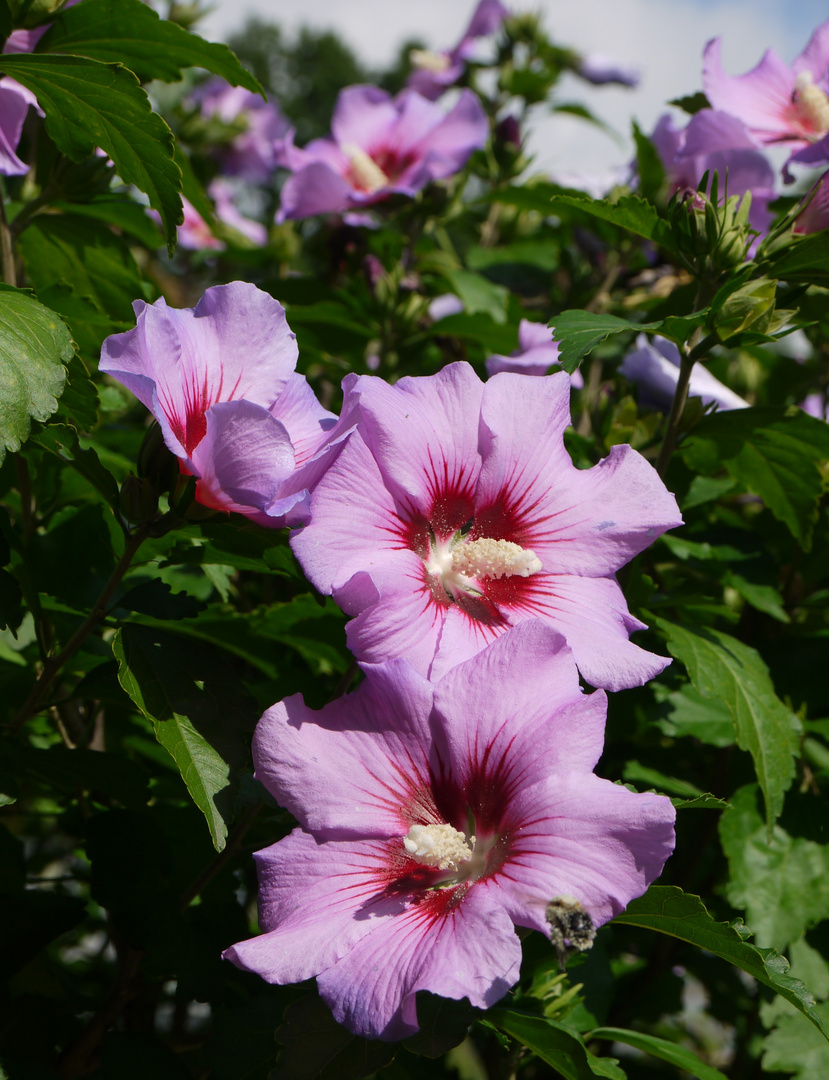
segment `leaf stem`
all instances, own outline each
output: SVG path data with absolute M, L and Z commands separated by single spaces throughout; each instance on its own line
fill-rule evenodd
M 707 353 L 718 340 L 717 336 L 712 334 L 690 347 L 686 344 L 681 353 L 680 371 L 662 444 L 656 463 L 657 472 L 663 477 L 677 442 L 682 416 L 687 398 L 691 374 L 695 362 Z
M 91 632 L 106 616 L 106 607 L 148 533 L 147 527 L 143 526 L 127 538 L 124 551 L 117 563 L 90 613 L 66 644 L 57 654 L 47 659 L 40 674 L 29 695 L 8 728 L 9 734 L 15 734 L 29 718 L 38 711 L 41 701 L 65 663 L 76 653 Z

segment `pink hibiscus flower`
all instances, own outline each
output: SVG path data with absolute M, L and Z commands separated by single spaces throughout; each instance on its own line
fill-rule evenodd
M 516 628 L 435 685 L 418 676 L 406 662 L 392 661 L 373 668 L 357 692 L 312 713 L 298 694 L 272 707 L 261 719 L 253 741 L 256 776 L 303 827 L 257 855 L 261 936 L 233 945 L 224 956 L 273 983 L 290 983 L 316 976 L 319 991 L 339 1022 L 358 1034 L 392 1040 L 417 1032 L 416 993 L 425 990 L 487 1009 L 517 981 L 522 950 L 514 926 L 530 927 L 551 937 L 561 952 L 590 945 L 595 928 L 619 913 L 659 875 L 674 845 L 674 809 L 668 798 L 634 793 L 592 773 L 603 747 L 606 695 L 582 695 L 573 661 L 560 636 L 535 621 Z
M 773 49 L 767 50 L 759 64 L 746 74 L 734 77 L 726 75 L 721 66 L 719 37 L 710 41 L 704 50 L 703 89 L 713 108 L 729 113 L 743 121 L 761 145 L 785 144 L 793 150 L 789 160 L 810 164 L 829 160 L 829 19 L 814 31 L 805 49 L 788 66 Z
M 194 309 L 170 309 L 163 298 L 150 305 L 136 300 L 137 327 L 110 337 L 103 342 L 100 370 L 119 380 L 152 412 L 161 427 L 166 445 L 179 459 L 182 472 L 197 477 L 196 499 L 206 506 L 244 514 L 269 528 L 298 523 L 306 517 L 310 490 L 350 430 L 346 407 L 341 421 L 321 407 L 304 377 L 294 371 L 298 353 L 295 336 L 288 326 L 282 304 L 250 283 L 235 282 L 209 288 Z
M 314 140 L 301 150 L 293 145 L 293 132 L 283 140 L 279 154 L 280 163 L 293 172 L 282 188 L 279 220 L 358 209 L 388 198 L 392 194 L 414 195 L 430 182 L 458 173 L 474 150 L 483 146 L 488 135 L 488 123 L 478 97 L 466 89 L 449 113 L 412 90 L 405 90 L 393 99 L 384 91 L 374 86 L 360 85 L 344 89 L 339 96 L 332 121 L 332 138 Z
M 631 616 L 613 574 L 661 533 L 682 523 L 674 498 L 645 459 L 627 446 L 618 446 L 592 470 L 576 470 L 562 442 L 569 417 L 570 382 L 565 372 L 538 378 L 501 372 L 483 384 L 468 364 L 458 362 L 429 377 L 405 378 L 391 386 L 373 375 L 345 380 L 349 390 L 359 394 L 360 423 L 346 448 L 315 490 L 310 524 L 292 538 L 292 546 L 310 580 L 355 618 L 348 626 L 348 645 L 358 658 L 372 663 L 400 655 L 433 679 L 484 648 L 511 625 L 539 617 L 565 635 L 583 675 L 591 684 L 615 690 L 644 683 L 670 662 L 630 643 L 629 634 L 644 625 Z

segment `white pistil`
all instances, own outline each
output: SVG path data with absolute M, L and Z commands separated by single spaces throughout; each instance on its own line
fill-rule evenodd
M 511 576 L 528 577 L 542 569 L 542 563 L 531 549 L 524 549 L 519 545 L 510 541 L 482 538 L 457 546 L 452 553 L 452 571 L 476 577 L 492 577 L 498 579 Z
M 796 78 L 793 100 L 798 112 L 806 124 L 813 128 L 818 137 L 829 131 L 829 98 L 826 93 L 814 84 L 812 73 L 808 71 L 801 71 Z
M 447 70 L 451 63 L 450 57 L 444 53 L 437 53 L 429 50 L 417 49 L 411 49 L 409 53 L 409 60 L 413 67 L 435 73 L 441 73 Z
M 390 184 L 389 178 L 365 150 L 352 142 L 341 147 L 349 159 L 351 167 L 351 173 L 356 186 L 360 189 L 372 193 Z
M 403 842 L 406 852 L 415 860 L 429 866 L 444 870 L 450 869 L 456 871 L 462 863 L 472 858 L 472 849 L 470 845 L 475 845 L 475 837 L 470 837 L 468 843 L 465 835 L 448 824 L 416 825 L 411 827 Z

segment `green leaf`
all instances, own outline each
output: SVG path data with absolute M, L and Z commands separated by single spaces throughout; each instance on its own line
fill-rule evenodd
M 704 417 L 681 447 L 684 460 L 695 471 L 714 473 L 724 468 L 733 478 L 762 499 L 774 516 L 784 523 L 804 548 L 808 551 L 824 485 L 820 465 L 829 458 L 829 425 L 810 416 L 798 408 L 767 407 L 736 410 Z
M 130 200 L 116 196 L 99 196 L 86 203 L 74 203 L 59 201 L 52 204 L 53 209 L 102 222 L 115 226 L 153 250 L 161 246 L 163 239 L 154 221 L 148 216 L 146 207 Z
M 698 91 L 693 94 L 671 100 L 667 103 L 683 110 L 689 115 L 693 115 L 700 111 L 711 107 L 706 95 L 702 91 Z
M 649 786 L 666 793 L 688 799 L 696 799 L 704 796 L 703 791 L 695 785 L 685 780 L 668 776 L 657 770 L 643 765 L 637 761 L 629 761 L 624 767 L 622 775 L 624 780 L 630 783 Z
M 751 753 L 765 801 L 767 825 L 769 829 L 782 810 L 784 796 L 794 776 L 794 757 L 798 752 L 799 720 L 776 695 L 766 665 L 756 651 L 731 636 L 714 629 L 697 632 L 657 618 L 656 623 L 666 635 L 669 651 L 686 666 L 695 690 L 704 697 L 725 702 L 732 715 L 737 744 Z
M 193 799 L 206 818 L 215 849 L 224 849 L 238 771 L 247 760 L 247 742 L 239 729 L 252 727 L 259 711 L 241 687 L 234 671 L 216 650 L 130 623 L 118 632 L 113 641 L 113 652 L 119 664 L 119 681 L 128 695 L 153 725 L 156 737 L 172 756 Z
M 31 419 L 45 421 L 58 407 L 58 399 L 64 387 L 66 376 L 65 366 L 74 352 L 69 331 L 57 315 L 34 299 L 28 291 L 14 289 L 6 285 L 0 285 L 0 464 L 4 460 L 7 449 L 16 452 L 29 435 Z
M 114 477 L 104 467 L 93 449 L 83 449 L 79 444 L 77 431 L 69 425 L 53 424 L 38 430 L 31 440 L 65 462 L 71 464 L 104 498 L 113 511 L 117 512 L 119 499 L 118 487 Z
M 60 55 L 0 55 L 0 69 L 34 92 L 46 115 L 45 127 L 60 151 L 75 162 L 90 156 L 98 146 L 111 158 L 121 179 L 143 191 L 161 215 L 169 251 L 175 247 L 176 227 L 184 218 L 180 199 L 181 175 L 174 159 L 174 141 L 171 131 L 161 117 L 153 111 L 147 96 L 133 73 L 118 64 L 106 64 L 89 58 Z
M 481 1011 L 471 1005 L 468 998 L 456 1000 L 441 997 L 427 991 L 418 991 L 416 995 L 416 1005 L 419 1030 L 416 1034 L 406 1039 L 403 1044 L 409 1052 L 431 1058 L 441 1057 L 466 1039 L 470 1025 L 481 1015 Z
M 716 698 L 705 698 L 690 685 L 686 683 L 681 689 L 669 695 L 665 702 L 666 712 L 664 718 L 658 721 L 658 726 L 663 733 L 672 737 L 694 737 L 704 744 L 720 747 L 732 746 L 735 741 L 734 724 L 730 708 L 726 703 Z
M 781 1019 L 777 1027 L 765 1038 L 762 1065 L 763 1071 L 793 1073 L 796 1080 L 825 1080 L 829 1073 L 829 1047 L 824 1039 L 798 1016 L 786 1016 Z M 829 1001 L 817 1006 L 815 1010 L 818 1017 L 829 1027 Z
M 771 255 L 764 267 L 768 275 L 792 283 L 801 283 L 829 286 L 829 247 L 824 230 L 800 238 L 790 237 L 785 245 Z
M 597 1058 L 587 1050 L 581 1037 L 574 1031 L 550 1019 L 515 1009 L 497 1008 L 487 1011 L 486 1017 L 487 1021 L 524 1045 L 568 1080 L 591 1080 L 595 1077 L 603 1077 L 609 1080 L 625 1080 L 625 1074 L 614 1058 Z
M 459 269 L 446 271 L 446 275 L 454 291 L 461 299 L 467 312 L 471 315 L 482 313 L 488 313 L 496 323 L 503 325 L 506 321 L 509 292 L 504 286 L 495 284 L 484 276 L 468 270 Z
M 376 1040 L 368 1040 L 354 1035 L 335 1021 L 327 1005 L 316 995 L 308 995 L 294 1002 L 285 1010 L 284 1023 L 275 1031 L 275 1038 L 283 1047 L 277 1067 L 270 1075 L 272 1080 L 360 1080 L 381 1069 L 393 1059 L 398 1045 Z
M 828 1041 L 829 1035 L 815 1007 L 814 997 L 802 982 L 787 975 L 789 962 L 774 949 L 762 949 L 748 943 L 745 938 L 747 932 L 744 926 L 717 922 L 711 917 L 699 897 L 685 893 L 676 886 L 651 886 L 644 896 L 631 901 L 624 912 L 614 918 L 614 922 L 646 928 L 680 939 L 723 958 L 780 994 L 813 1022 Z
M 720 819 L 720 836 L 723 849 L 728 859 L 730 872 L 726 895 L 731 905 L 744 910 L 760 945 L 784 948 L 818 922 L 829 916 L 829 848 L 803 837 L 793 837 L 777 824 L 769 840 L 757 806 L 757 789 L 752 784 L 738 790 L 731 798 L 732 807 Z
M 670 253 L 676 253 L 676 245 L 669 225 L 659 214 L 656 208 L 647 200 L 635 195 L 622 196 L 617 200 L 595 200 L 586 195 L 579 196 L 558 194 L 553 196 L 550 213 L 563 206 L 578 210 L 598 219 L 617 226 L 655 243 Z
M 549 324 L 553 330 L 553 336 L 560 346 L 559 358 L 563 368 L 571 375 L 577 368 L 582 358 L 609 336 L 624 332 L 656 331 L 662 324 L 658 323 L 642 324 L 607 314 L 600 314 L 579 310 L 567 310 L 554 317 Z
M 601 1027 L 589 1033 L 589 1040 L 598 1039 L 623 1043 L 669 1063 L 685 1071 L 698 1080 L 727 1080 L 723 1073 L 717 1069 L 702 1062 L 697 1055 L 685 1047 L 661 1038 L 640 1032 L 612 1027 Z
M 12 14 L 8 4 L 8 0 L 0 0 L 0 38 L 6 38 L 12 33 L 13 27 Z
M 660 157 L 654 145 L 648 137 L 644 135 L 635 120 L 633 126 L 633 135 L 636 148 L 636 162 L 641 194 L 648 200 L 652 200 L 659 192 L 665 180 L 665 170 Z
M 184 67 L 200 67 L 220 76 L 233 85 L 240 85 L 255 93 L 263 93 L 260 84 L 239 62 L 227 45 L 209 42 L 173 22 L 161 19 L 152 8 L 138 0 L 87 0 L 82 4 L 62 12 L 38 44 L 38 53 L 68 53 L 106 62 L 121 62 L 142 80 L 179 81 Z

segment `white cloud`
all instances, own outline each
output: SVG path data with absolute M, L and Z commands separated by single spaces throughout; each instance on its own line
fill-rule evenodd
M 577 4 L 555 0 L 536 0 L 527 4 L 512 0 L 513 10 L 542 9 L 546 27 L 556 42 L 583 52 L 601 52 L 642 70 L 643 79 L 639 89 L 593 88 L 574 78 L 562 82 L 559 100 L 580 100 L 626 138 L 624 147 L 584 122 L 538 109 L 534 115 L 532 147 L 539 170 L 602 171 L 630 157 L 628 134 L 632 116 L 649 132 L 667 100 L 700 90 L 701 52 L 707 39 L 722 35 L 725 68 L 736 75 L 755 65 L 770 44 L 787 60 L 804 46 L 812 26 L 813 5 L 806 0 L 797 15 L 787 0 L 578 0 Z M 314 0 L 299 5 L 287 0 L 214 0 L 216 8 L 201 26 L 207 37 L 223 39 L 242 27 L 249 14 L 276 21 L 290 31 L 302 24 L 337 30 L 363 60 L 378 67 L 391 62 L 401 41 L 419 36 L 432 48 L 451 47 L 463 32 L 475 0 Z

